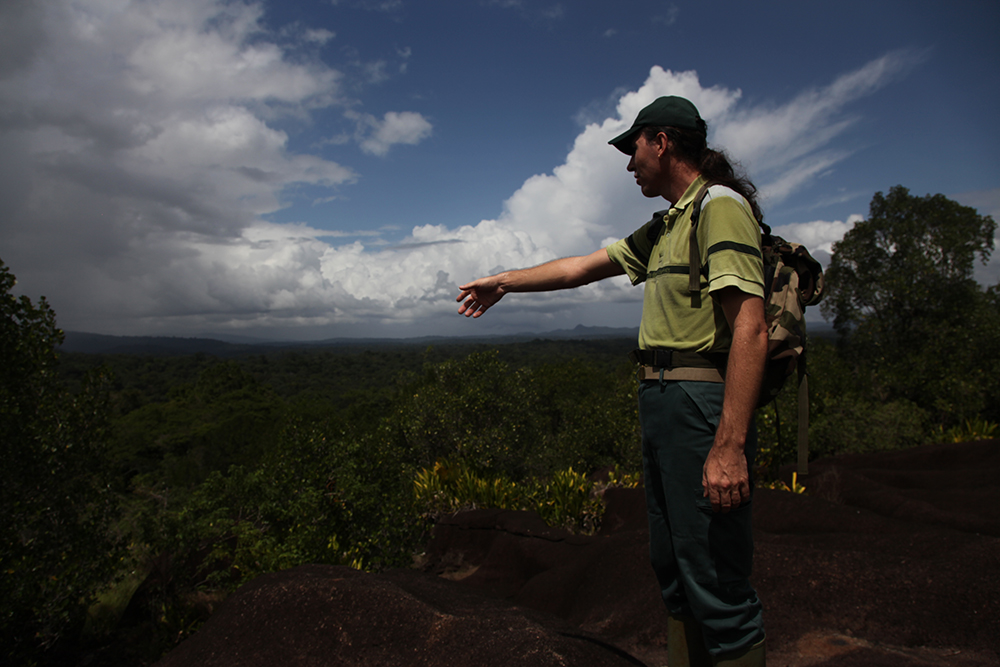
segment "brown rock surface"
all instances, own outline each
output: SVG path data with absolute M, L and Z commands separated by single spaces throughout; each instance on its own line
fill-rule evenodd
M 374 575 L 328 566 L 305 566 L 258 578 L 233 595 L 200 630 L 157 665 L 327 666 L 658 665 L 666 664 L 664 614 L 649 567 L 641 490 L 608 492 L 608 511 L 601 534 L 586 538 L 550 528 L 531 513 L 484 510 L 462 513 L 440 522 L 425 555 L 423 570 L 403 570 Z M 770 665 L 793 667 L 846 665 L 891 667 L 1000 665 L 1000 441 L 939 445 L 886 454 L 840 457 L 812 463 L 807 496 L 759 489 L 754 497 L 756 556 L 754 580 L 765 606 Z

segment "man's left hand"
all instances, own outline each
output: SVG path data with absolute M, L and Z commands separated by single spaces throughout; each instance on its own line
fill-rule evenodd
M 750 500 L 749 479 L 745 455 L 742 449 L 715 445 L 710 451 L 703 469 L 703 482 L 704 496 L 709 498 L 714 511 L 725 513 L 737 508 L 743 503 Z

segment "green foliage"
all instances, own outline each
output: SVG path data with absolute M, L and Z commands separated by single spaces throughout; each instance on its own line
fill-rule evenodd
M 763 484 L 757 484 L 760 486 L 774 490 L 778 490 L 798 494 L 803 494 L 807 493 L 806 487 L 799 482 L 797 472 L 792 472 L 790 485 L 780 480 L 776 480 Z
M 206 366 L 194 383 L 175 385 L 168 401 L 150 403 L 134 409 L 117 420 L 113 431 L 112 446 L 119 472 L 127 482 L 132 475 L 141 475 L 138 483 L 146 485 L 164 485 L 171 488 L 189 488 L 205 479 L 211 472 L 223 470 L 236 463 L 254 463 L 273 442 L 281 429 L 286 406 L 267 385 L 260 383 L 233 361 Z
M 823 413 L 814 420 L 810 433 L 810 448 L 812 455 L 816 457 L 847 453 L 868 453 L 906 448 L 929 443 L 929 421 L 925 412 L 918 406 L 904 399 L 900 399 L 883 403 L 875 403 L 852 394 L 828 400 Z
M 795 461 L 797 457 L 797 409 L 798 399 L 794 381 L 790 380 L 781 390 L 775 400 L 756 411 L 754 416 L 758 435 L 758 444 L 756 460 L 756 484 L 766 485 L 772 482 L 780 466 Z
M 412 449 L 417 463 L 425 468 L 442 459 L 458 459 L 480 474 L 506 476 L 515 480 L 546 474 L 552 470 L 569 466 L 590 470 L 620 463 L 631 469 L 638 469 L 639 451 L 634 377 L 626 368 L 610 373 L 583 362 L 515 369 L 500 359 L 496 351 L 474 353 L 465 358 L 426 366 L 423 375 L 401 385 L 398 406 L 390 421 L 401 446 Z
M 402 397 L 391 420 L 393 429 L 401 446 L 412 450 L 417 464 L 427 466 L 440 459 L 458 457 L 468 462 L 479 472 L 520 477 L 525 473 L 525 455 L 538 431 L 536 416 L 529 408 L 537 403 L 537 395 L 527 370 L 512 370 L 492 352 L 473 354 L 462 360 L 451 360 L 426 367 L 423 376 L 401 388 Z
M 599 528 L 604 509 L 602 493 L 608 487 L 624 487 L 633 488 L 639 484 L 637 475 L 625 473 L 618 467 L 611 470 L 604 481 L 593 479 L 570 468 L 555 471 L 547 478 L 531 478 L 519 484 L 504 476 L 481 476 L 460 462 L 439 462 L 432 468 L 422 469 L 415 474 L 413 484 L 417 504 L 426 515 L 433 517 L 469 509 L 487 508 L 534 511 L 549 525 L 591 534 Z
M 938 442 L 949 442 L 956 443 L 989 439 L 996 437 L 1000 425 L 980 418 L 969 420 L 960 425 L 947 429 L 939 427 L 934 439 Z
M 467 509 L 489 508 L 504 509 L 522 509 L 522 494 L 516 483 L 503 476 L 483 477 L 459 462 L 447 463 L 439 461 L 434 464 L 433 468 L 424 468 L 415 473 L 413 485 L 417 504 L 425 514 L 433 518 Z
M 6 662 L 28 661 L 82 627 L 90 598 L 120 567 L 118 546 L 110 530 L 117 507 L 107 479 L 104 443 L 107 424 L 107 381 L 99 372 L 86 376 L 77 395 L 67 394 L 57 383 L 55 349 L 64 335 L 56 326 L 54 313 L 43 298 L 35 305 L 27 297 L 10 294 L 16 280 L 0 261 L 0 459 L 0 512 L 4 517 L 0 541 L 0 642 Z
M 904 398 L 885 400 L 881 394 L 872 395 L 870 369 L 856 364 L 829 341 L 816 338 L 810 342 L 808 365 L 809 377 L 809 459 L 846 453 L 864 453 L 898 449 L 929 443 L 932 421 L 927 411 Z M 797 461 L 798 405 L 797 388 L 793 382 L 785 386 L 775 402 L 756 412 L 759 443 L 757 461 L 759 483 L 766 486 L 775 481 L 779 468 Z
M 629 470 L 641 469 L 641 435 L 638 418 L 637 386 L 633 367 L 627 362 L 620 363 L 610 372 L 589 363 L 575 359 L 567 363 L 542 365 L 535 369 L 534 378 L 538 388 L 539 402 L 531 408 L 538 412 L 547 435 L 545 441 L 538 446 L 532 457 L 531 475 L 543 476 L 554 470 L 567 467 L 590 470 L 619 466 Z
M 209 473 L 206 480 L 162 508 L 151 504 L 145 534 L 154 554 L 169 548 L 174 571 L 170 579 L 229 589 L 254 576 L 308 562 L 337 563 L 368 569 L 407 565 L 428 528 L 420 516 L 429 512 L 425 498 L 422 512 L 413 495 L 415 468 L 447 458 L 456 472 L 449 483 L 449 496 L 481 507 L 530 507 L 555 524 L 596 527 L 601 508 L 592 482 L 568 466 L 579 463 L 589 470 L 608 464 L 636 432 L 633 384 L 623 382 L 620 375 L 581 365 L 570 375 L 513 368 L 492 351 L 424 365 L 422 372 L 398 376 L 396 385 L 353 389 L 347 406 L 326 409 L 326 418 L 315 393 L 304 403 L 293 399 L 280 420 L 285 426 L 258 458 Z M 136 409 L 121 420 L 127 424 L 151 411 L 172 408 L 179 415 L 197 416 L 200 406 L 213 405 L 248 388 L 247 378 L 234 367 L 222 365 L 194 384 L 176 389 L 168 403 Z M 560 471 L 529 480 L 529 472 L 547 463 L 570 460 Z M 161 592 L 168 606 L 181 607 L 184 590 Z M 183 626 L 188 616 L 180 613 L 173 626 Z M 561 430 L 569 423 L 578 428 L 565 436 Z M 585 440 L 581 427 L 597 431 Z M 305 404 L 297 419 L 290 415 Z
M 814 339 L 810 343 L 810 449 L 812 458 L 842 453 L 879 451 L 924 444 L 975 420 L 1000 420 L 1000 298 L 1000 285 L 983 291 L 973 278 L 975 260 L 988 261 L 996 228 L 993 220 L 940 195 L 916 197 L 900 186 L 874 196 L 868 219 L 856 224 L 835 247 L 826 275 L 826 292 L 821 308 L 840 334 L 836 346 Z M 783 407 L 782 445 L 763 441 L 764 461 L 779 465 L 794 461 L 794 396 L 788 396 Z M 762 434 L 773 428 L 773 416 L 765 410 L 757 414 Z
M 88 610 L 83 632 L 84 637 L 91 639 L 107 636 L 114 631 L 133 596 L 144 579 L 138 572 L 131 572 L 126 576 L 113 582 L 104 589 L 97 593 L 95 601 Z
M 233 466 L 226 474 L 216 471 L 195 491 L 176 518 L 177 540 L 187 554 L 209 553 L 203 561 L 192 562 L 199 572 L 197 579 L 231 588 L 255 576 L 305 563 L 345 564 L 369 570 L 408 564 L 421 532 L 409 491 L 406 462 L 400 450 L 383 446 L 378 432 L 360 440 L 343 439 L 316 425 L 290 425 L 256 467 Z
M 914 404 L 937 422 L 954 425 L 1000 403 L 1000 351 L 996 333 L 1000 318 L 995 291 L 984 293 L 972 276 L 976 256 L 985 263 L 992 252 L 996 222 L 941 195 L 917 197 L 898 185 L 886 195 L 878 192 L 872 200 L 869 218 L 855 225 L 835 247 L 827 275 L 827 293 L 821 308 L 841 335 L 842 355 L 853 367 L 857 387 L 864 387 L 869 400 L 880 402 L 901 400 Z
M 535 505 L 549 521 L 579 523 L 590 505 L 569 502 L 582 475 L 552 470 L 592 470 L 624 461 L 633 470 L 639 460 L 632 374 L 610 359 L 623 360 L 623 342 L 535 341 L 502 349 L 456 345 L 438 350 L 380 346 L 377 351 L 285 351 L 219 360 L 209 356 L 69 355 L 73 363 L 61 373 L 64 385 L 79 390 L 89 369 L 106 361 L 117 373 L 110 387 L 113 412 L 109 470 L 131 489 L 119 527 L 131 543 L 131 560 L 121 566 L 131 574 L 123 582 L 101 581 L 99 603 L 91 606 L 90 637 L 109 629 L 127 604 L 131 611 L 115 633 L 145 636 L 146 660 L 191 633 L 206 616 L 205 602 L 259 574 L 307 562 L 343 563 L 370 569 L 406 565 L 418 550 L 427 526 L 413 498 L 413 470 L 449 454 L 483 477 L 506 475 L 520 487 L 528 475 L 539 474 Z M 573 360 L 569 353 L 586 353 L 586 363 Z M 480 502 L 502 506 L 503 502 L 480 496 Z M 559 500 L 544 503 L 546 492 Z
M 879 191 L 872 200 L 868 219 L 856 224 L 835 247 L 827 277 L 832 283 L 822 305 L 823 312 L 832 315 L 838 330 L 857 328 L 856 333 L 876 349 L 873 356 L 889 353 L 893 346 L 907 342 L 913 335 L 934 333 L 938 328 L 931 318 L 937 313 L 966 306 L 965 299 L 976 290 L 971 278 L 976 254 L 985 264 L 992 250 L 996 223 L 988 216 L 980 216 L 973 208 L 960 205 L 942 195 L 912 197 L 906 188 L 895 186 L 886 197 Z

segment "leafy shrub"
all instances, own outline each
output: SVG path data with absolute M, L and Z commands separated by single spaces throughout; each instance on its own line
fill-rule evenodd
M 780 480 L 775 480 L 758 485 L 768 489 L 777 490 L 799 494 L 805 494 L 807 490 L 804 485 L 800 484 L 798 481 L 798 472 L 792 472 L 790 485 Z
M 639 436 L 634 377 L 629 371 L 610 373 L 587 363 L 576 361 L 559 366 L 548 364 L 529 369 L 516 369 L 501 361 L 496 351 L 474 353 L 465 358 L 426 366 L 423 374 L 399 385 L 397 405 L 389 421 L 398 445 L 412 451 L 418 465 L 429 468 L 435 461 L 459 459 L 479 474 L 520 479 L 548 474 L 553 470 L 570 467 L 592 470 L 619 464 L 633 470 L 639 467 Z
M 847 453 L 867 453 L 905 448 L 928 443 L 928 419 L 925 412 L 911 402 L 901 399 L 883 403 L 876 403 L 848 395 L 837 399 L 831 399 L 826 403 L 824 412 L 817 418 L 811 432 L 811 448 L 816 457 Z
M 775 400 L 755 412 L 755 423 L 757 428 L 758 442 L 756 465 L 757 484 L 764 485 L 772 481 L 780 466 L 797 461 L 798 401 L 794 387 L 785 386 Z
M 526 454 L 537 441 L 538 428 L 535 410 L 529 409 L 537 403 L 529 371 L 515 371 L 499 360 L 496 352 L 474 353 L 463 360 L 450 360 L 426 367 L 422 376 L 399 388 L 400 399 L 389 421 L 397 445 L 412 452 L 418 465 L 431 466 L 436 460 L 459 457 L 479 473 L 517 477 L 524 475 Z
M 343 439 L 316 425 L 290 425 L 257 467 L 234 466 L 225 474 L 216 471 L 198 488 L 178 515 L 181 542 L 190 554 L 207 550 L 208 555 L 198 566 L 210 583 L 233 587 L 256 576 L 305 563 L 345 564 L 368 570 L 407 564 L 420 536 L 420 526 L 412 502 L 403 452 L 380 444 L 378 432 L 361 440 Z
M 82 627 L 90 600 L 116 571 L 121 547 L 112 530 L 118 505 L 107 475 L 106 436 L 108 413 L 107 377 L 99 371 L 87 375 L 78 393 L 69 395 L 57 382 L 57 347 L 63 339 L 63 332 L 56 327 L 55 315 L 43 298 L 35 305 L 25 296 L 15 297 L 9 293 L 17 281 L 0 261 L 0 459 L 0 513 L 4 517 L 0 534 L 0 654 L 6 663 L 32 662 L 66 637 L 75 637 Z
M 112 433 L 112 443 L 119 473 L 129 481 L 136 474 L 140 475 L 139 485 L 190 488 L 205 480 L 212 471 L 223 471 L 235 463 L 254 464 L 266 448 L 277 436 L 288 410 L 284 403 L 269 386 L 260 383 L 233 362 L 213 364 L 202 370 L 194 383 L 174 385 L 167 401 L 149 403 L 135 409 L 118 419 Z
M 970 420 L 966 420 L 962 425 L 952 427 L 946 430 L 942 427 L 938 428 L 934 437 L 934 441 L 956 443 L 995 438 L 999 425 L 980 418 Z
M 904 401 L 919 407 L 922 415 L 948 428 L 995 410 L 1000 401 L 1000 342 L 996 333 L 1000 323 L 1000 302 L 996 286 L 984 292 L 973 276 L 976 260 L 986 263 L 993 251 L 996 221 L 941 195 L 913 196 L 903 186 L 895 186 L 885 194 L 878 192 L 872 199 L 868 218 L 855 224 L 835 246 L 826 275 L 826 292 L 821 308 L 840 334 L 840 360 L 851 368 L 855 382 L 849 391 L 873 403 Z M 876 405 L 871 411 L 884 417 L 887 413 Z M 900 443 L 914 440 L 903 436 Z
M 610 470 L 605 481 L 597 481 L 570 468 L 553 472 L 549 478 L 531 478 L 519 484 L 503 476 L 480 476 L 460 462 L 436 462 L 434 467 L 422 469 L 415 474 L 414 487 L 416 502 L 426 516 L 433 517 L 468 509 L 487 508 L 534 511 L 549 525 L 591 534 L 599 528 L 604 509 L 602 493 L 608 487 L 635 487 L 639 484 L 637 476 L 624 473 L 618 468 Z
M 612 373 L 575 359 L 568 363 L 542 365 L 534 371 L 533 377 L 539 402 L 533 407 L 544 427 L 542 442 L 531 450 L 528 467 L 533 476 L 544 476 L 555 470 L 570 467 L 581 470 L 594 470 L 617 466 L 636 471 L 641 467 L 641 433 L 638 419 L 637 386 L 633 368 L 629 365 L 621 366 Z

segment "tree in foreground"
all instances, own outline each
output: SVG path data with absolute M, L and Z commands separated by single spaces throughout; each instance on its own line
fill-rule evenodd
M 977 258 L 986 264 L 993 249 L 996 225 L 992 218 L 940 195 L 914 196 L 903 186 L 895 186 L 885 195 L 880 192 L 873 197 L 868 218 L 859 223 L 834 245 L 832 259 L 826 273 L 827 293 L 820 309 L 840 333 L 841 355 L 852 372 L 851 385 L 869 392 L 864 398 L 876 405 L 894 401 L 915 406 L 932 422 L 945 426 L 984 415 L 996 419 L 988 410 L 997 408 L 1000 355 L 997 332 L 1000 321 L 996 288 L 984 291 L 972 277 Z
M 100 377 L 92 377 L 78 394 L 69 396 L 60 389 L 56 376 L 57 348 L 64 336 L 56 326 L 54 313 L 43 297 L 34 305 L 28 297 L 11 295 L 16 279 L 0 260 L 0 461 L 0 515 L 4 516 L 0 536 L 0 640 L 6 665 L 33 661 L 82 627 L 88 602 L 102 585 L 107 583 L 119 561 L 110 528 L 116 514 L 115 498 L 106 481 L 103 448 L 107 414 L 106 394 Z

